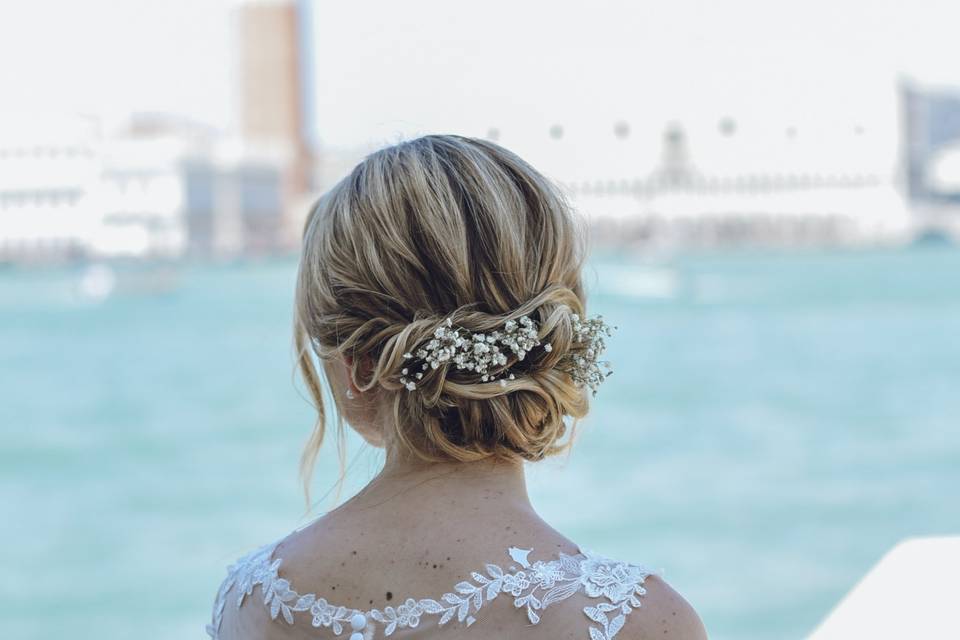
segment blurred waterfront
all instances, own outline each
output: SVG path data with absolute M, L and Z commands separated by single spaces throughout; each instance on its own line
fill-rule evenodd
M 640 38 L 636 32 L 567 61 L 585 69 L 596 63 L 630 72 L 603 86 L 596 99 L 575 105 L 591 78 L 580 77 L 558 101 L 547 96 L 557 83 L 534 79 L 510 60 L 524 91 L 498 100 L 508 77 L 498 70 L 495 82 L 461 91 L 437 91 L 436 77 L 456 84 L 462 74 L 424 71 L 424 59 L 437 64 L 484 29 L 476 22 L 452 44 L 428 29 L 430 20 L 444 20 L 445 9 L 435 7 L 409 28 L 428 30 L 422 42 L 408 37 L 388 57 L 413 56 L 425 87 L 418 90 L 410 68 L 394 74 L 409 80 L 410 99 L 345 100 L 326 83 L 370 75 L 350 70 L 371 63 L 381 84 L 393 81 L 372 47 L 343 56 L 361 37 L 333 49 L 336 39 L 355 30 L 378 42 L 388 37 L 367 14 L 333 34 L 331 15 L 352 11 L 348 3 L 218 0 L 198 10 L 212 36 L 191 36 L 204 55 L 190 56 L 165 46 L 159 67 L 181 70 L 170 75 L 206 85 L 196 66 L 216 58 L 216 89 L 231 97 L 212 119 L 208 114 L 213 88 L 200 89 L 182 110 L 145 104 L 131 93 L 121 93 L 117 102 L 87 95 L 98 108 L 67 107 L 61 100 L 8 107 L 0 121 L 0 262 L 22 265 L 112 260 L 238 259 L 296 255 L 302 224 L 313 202 L 373 149 L 426 133 L 456 133 L 493 140 L 517 153 L 556 182 L 594 225 L 597 244 L 648 251 L 726 247 L 848 248 L 904 246 L 919 241 L 960 242 L 960 87 L 954 66 L 946 81 L 930 80 L 944 55 L 917 52 L 916 69 L 881 55 L 889 44 L 877 36 L 867 68 L 845 75 L 838 69 L 852 45 L 840 19 L 854 20 L 859 32 L 864 7 L 830 8 L 843 56 L 832 55 L 819 38 L 814 57 L 804 41 L 766 46 L 795 61 L 797 76 L 817 85 L 800 103 L 780 74 L 749 76 L 756 49 L 717 27 L 723 43 L 710 56 L 725 51 L 737 62 L 711 71 L 697 55 L 684 54 L 681 36 Z M 651 24 L 640 8 L 613 4 L 610 10 L 625 14 L 623 25 L 603 23 L 603 33 Z M 765 10 L 747 3 L 720 16 L 731 34 Z M 676 79 L 691 61 L 698 76 L 725 79 L 717 85 L 691 77 L 685 86 L 702 86 L 706 95 L 682 97 Z M 928 14 L 917 6 L 900 16 L 889 6 L 873 18 L 901 31 L 901 19 Z M 442 92 L 463 101 L 448 110 L 460 119 L 436 116 Z M 551 8 L 552 18 L 582 26 L 579 13 Z M 564 46 L 543 57 L 557 68 L 568 54 Z M 379 83 L 351 81 L 343 88 L 346 96 Z M 141 6 L 137 20 L 176 9 Z M 366 130 L 345 144 L 339 132 L 359 125 Z M 746 72 L 749 84 L 739 93 L 728 82 Z M 540 47 L 525 33 L 521 59 Z M 657 66 L 634 71 L 644 57 L 657 59 Z M 382 6 L 374 13 L 399 34 Z M 477 20 L 497 19 L 498 11 L 488 7 Z M 707 34 L 696 34 L 689 46 L 703 46 Z M 360 118 L 371 103 L 384 111 Z M 801 21 L 819 13 L 805 5 Z M 347 108 L 338 122 L 325 116 Z M 939 30 L 931 12 L 926 29 Z M 149 77 L 134 65 L 129 76 Z M 11 44 L 11 60 L 23 54 Z M 754 97 L 751 89 L 770 86 Z M 834 93 L 827 88 L 842 77 Z
M 656 566 L 698 607 L 714 640 L 801 639 L 886 550 L 906 536 L 960 532 L 960 428 L 960 340 L 960 250 L 941 248 L 879 251 L 695 254 L 652 263 L 607 254 L 595 256 L 587 272 L 592 308 L 620 327 L 609 346 L 616 373 L 601 390 L 569 461 L 553 460 L 531 468 L 530 493 L 544 516 L 585 547 Z M 98 273 L 79 268 L 0 271 L 0 389 L 0 499 L 8 511 L 0 536 L 0 637 L 24 640 L 54 638 L 199 637 L 226 564 L 252 547 L 282 535 L 303 520 L 295 464 L 313 412 L 294 387 L 290 327 L 295 262 L 276 260 L 216 265 L 185 263 L 158 272 L 133 264 Z M 378 459 L 372 451 L 355 458 L 347 493 L 373 473 Z M 314 489 L 319 496 L 334 482 L 335 462 L 328 448 Z

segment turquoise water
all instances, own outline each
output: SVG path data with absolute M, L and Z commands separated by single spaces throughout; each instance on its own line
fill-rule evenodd
M 886 549 L 907 536 L 960 533 L 960 338 L 960 250 L 691 256 L 650 264 L 625 257 L 598 257 L 587 273 L 593 308 L 621 327 L 609 345 L 616 372 L 601 389 L 572 456 L 530 468 L 531 495 L 543 514 L 583 546 L 664 569 L 666 577 L 698 607 L 714 639 L 803 638 Z M 294 385 L 289 326 L 295 264 L 288 261 L 222 266 L 187 265 L 179 269 L 175 286 L 163 293 L 124 293 L 96 302 L 76 297 L 76 270 L 0 271 L 0 493 L 5 521 L 0 530 L 0 638 L 178 638 L 200 637 L 226 564 L 251 547 L 279 536 L 304 521 L 295 463 L 313 415 L 300 385 Z M 376 470 L 377 456 L 369 450 L 353 455 L 349 487 L 357 487 Z M 336 462 L 327 454 L 315 485 L 318 495 L 333 483 Z

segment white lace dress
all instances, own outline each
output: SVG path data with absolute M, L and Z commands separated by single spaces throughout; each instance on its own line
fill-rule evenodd
M 300 593 L 279 574 L 283 559 L 273 557 L 278 541 L 257 549 L 231 565 L 215 599 L 211 623 L 206 630 L 213 640 L 217 639 L 225 606 L 241 607 L 248 595 L 253 599 L 246 606 L 265 606 L 275 624 L 304 625 L 326 628 L 347 640 L 369 640 L 390 636 L 399 629 L 417 627 L 425 616 L 435 616 L 440 626 L 452 622 L 468 626 L 475 622 L 474 615 L 485 605 L 501 595 L 513 598 L 514 607 L 524 610 L 529 623 L 538 624 L 549 606 L 580 592 L 597 601 L 583 608 L 586 617 L 584 637 L 593 640 L 612 640 L 623 626 L 629 613 L 642 605 L 640 597 L 645 594 L 644 581 L 652 572 L 641 566 L 615 560 L 584 550 L 574 555 L 560 553 L 551 559 L 531 562 L 527 559 L 532 549 L 509 548 L 506 553 L 513 563 L 505 569 L 495 563 L 486 564 L 484 568 L 470 573 L 470 579 L 457 583 L 451 591 L 436 598 L 404 599 L 400 605 L 365 611 L 338 605 L 314 593 Z

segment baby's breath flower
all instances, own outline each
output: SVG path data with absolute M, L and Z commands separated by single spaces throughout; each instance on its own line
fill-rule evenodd
M 599 359 L 606 347 L 604 337 L 612 335 L 611 327 L 604 322 L 601 315 L 582 321 L 577 314 L 572 314 L 571 318 L 573 327 L 575 342 L 587 342 L 586 357 L 578 355 L 573 358 L 574 366 L 571 371 L 571 375 L 577 384 L 590 387 L 594 396 L 596 395 L 599 384 L 612 374 L 609 361 Z
M 419 381 L 428 369 L 437 369 L 448 363 L 457 369 L 476 372 L 482 382 L 498 381 L 498 373 L 492 370 L 506 365 L 511 354 L 521 361 L 535 348 L 540 345 L 538 324 L 526 315 L 505 322 L 503 328 L 484 333 L 471 333 L 461 327 L 454 327 L 450 317 L 446 318 L 434 331 L 431 338 L 420 348 L 403 354 L 404 360 L 421 359 L 421 370 L 413 375 Z M 590 387 L 594 395 L 600 382 L 610 375 L 609 362 L 598 359 L 605 348 L 604 337 L 611 335 L 611 329 L 600 316 L 582 321 L 577 314 L 571 314 L 575 341 L 587 343 L 583 353 L 571 356 L 568 361 L 569 372 L 577 385 Z M 403 367 L 399 381 L 410 391 L 417 389 L 416 383 L 408 377 L 410 368 Z M 517 379 L 513 372 L 501 372 L 507 374 L 507 379 L 499 379 L 500 387 L 506 387 L 508 381 Z M 553 346 L 550 342 L 542 345 L 545 352 L 552 352 Z

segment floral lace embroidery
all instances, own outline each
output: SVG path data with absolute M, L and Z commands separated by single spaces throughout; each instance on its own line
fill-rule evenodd
M 468 626 L 476 622 L 473 613 L 502 593 L 513 596 L 515 608 L 524 608 L 531 624 L 537 624 L 545 608 L 578 592 L 582 588 L 587 596 L 606 600 L 583 609 L 585 615 L 596 624 L 589 627 L 589 640 L 612 640 L 623 626 L 629 613 L 642 605 L 638 596 L 645 595 L 644 580 L 652 573 L 641 566 L 618 561 L 587 551 L 575 555 L 559 554 L 557 559 L 530 563 L 526 557 L 533 550 L 510 548 L 508 554 L 523 568 L 506 571 L 496 564 L 486 564 L 486 573 L 471 572 L 472 581 L 462 581 L 439 600 L 408 598 L 403 604 L 365 611 L 334 605 L 313 594 L 299 595 L 278 572 L 282 559 L 270 559 L 278 543 L 273 543 L 248 554 L 231 566 L 215 600 L 212 623 L 206 627 L 208 634 L 216 640 L 229 590 L 236 586 L 236 605 L 238 609 L 257 584 L 261 586 L 264 602 L 274 620 L 281 615 L 287 623 L 294 624 L 294 612 L 310 611 L 313 626 L 330 628 L 337 636 L 350 629 L 350 619 L 357 614 L 383 624 L 385 636 L 390 636 L 399 628 L 416 628 L 425 614 L 439 616 L 439 625 L 445 624 L 454 618 Z

